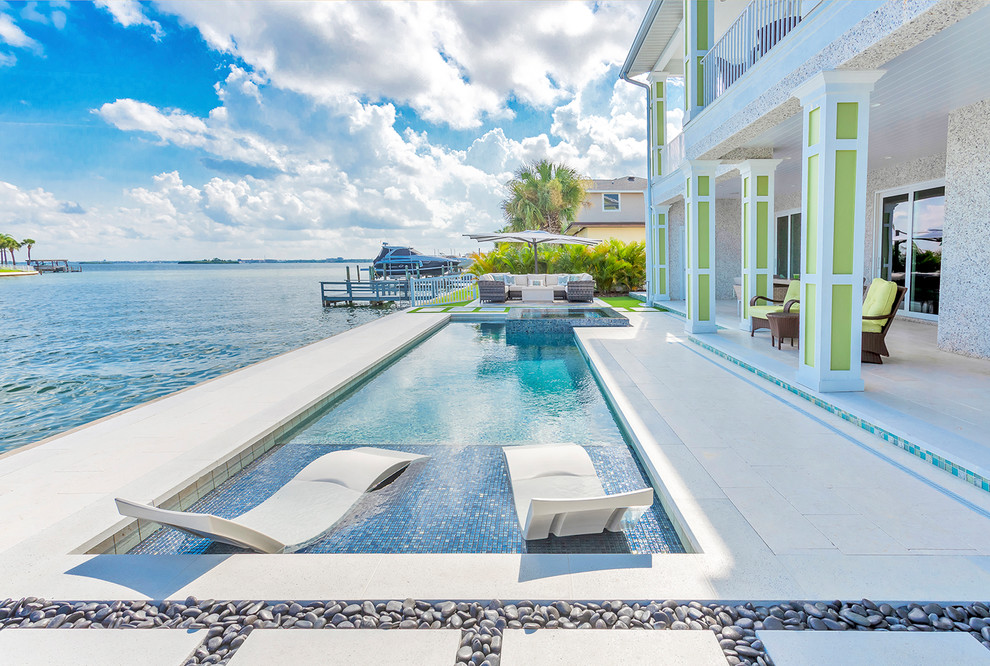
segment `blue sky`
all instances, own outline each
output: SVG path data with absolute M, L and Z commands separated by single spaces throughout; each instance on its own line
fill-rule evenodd
M 472 248 L 459 234 L 497 228 L 502 185 L 523 162 L 544 158 L 568 162 L 590 178 L 644 174 L 643 92 L 615 79 L 646 3 L 336 3 L 139 2 L 110 0 L 94 3 L 0 3 L 0 232 L 38 239 L 38 252 L 80 259 L 159 259 L 279 256 L 287 258 L 372 255 L 383 240 L 422 248 Z

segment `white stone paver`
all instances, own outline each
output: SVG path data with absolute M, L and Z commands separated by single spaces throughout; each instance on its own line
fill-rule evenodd
M 815 631 L 758 631 L 757 635 L 762 641 L 775 666 L 805 666 L 809 664 L 840 663 L 844 666 L 924 666 L 958 664 L 971 666 L 990 665 L 990 652 L 969 633 L 957 632 L 867 632 L 851 631 L 837 632 Z
M 506 666 L 529 666 L 537 664 L 543 666 L 583 664 L 649 664 L 659 666 L 725 666 L 726 660 L 712 632 L 700 631 L 574 630 L 547 629 L 531 631 L 509 628 L 503 632 L 502 650 L 500 663 Z
M 190 656 L 206 635 L 206 630 L 190 631 L 175 629 L 9 629 L 0 632 L 0 663 L 21 666 L 51 666 L 57 664 L 71 664 L 75 666 L 105 666 L 109 664 L 146 664 L 150 666 L 179 666 Z
M 274 664 L 345 664 L 349 666 L 380 666 L 388 664 L 413 664 L 427 666 L 447 666 L 455 662 L 461 634 L 460 630 L 380 630 L 372 629 L 316 630 L 296 630 L 272 629 L 254 631 L 229 660 L 230 666 L 270 666 Z

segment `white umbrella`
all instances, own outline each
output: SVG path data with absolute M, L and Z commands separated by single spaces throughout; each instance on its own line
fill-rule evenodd
M 465 234 L 463 235 L 480 242 L 511 242 L 526 243 L 532 246 L 534 254 L 534 272 L 538 272 L 537 245 L 542 243 L 565 244 L 577 244 L 591 246 L 599 244 L 602 240 L 576 237 L 560 234 L 553 234 L 548 232 L 536 230 L 526 230 L 528 231 L 497 233 Z

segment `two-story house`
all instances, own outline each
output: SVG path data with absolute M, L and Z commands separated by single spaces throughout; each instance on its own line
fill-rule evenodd
M 615 239 L 625 242 L 645 242 L 645 195 L 647 184 L 647 178 L 628 176 L 614 179 L 593 179 L 586 191 L 585 202 L 578 212 L 576 221 L 569 224 L 562 233 L 575 236 L 604 240 Z
M 775 277 L 801 279 L 800 329 L 797 382 L 819 391 L 861 390 L 861 339 L 863 288 L 876 276 L 906 288 L 900 315 L 937 324 L 939 348 L 971 356 L 990 357 L 990 44 L 990 6 L 981 0 L 653 0 L 623 66 L 621 77 L 648 90 L 648 300 L 683 301 L 688 332 L 716 332 L 716 298 L 732 298 L 733 280 L 741 279 L 743 309 L 732 326 L 749 327 L 748 303 L 754 295 L 771 295 Z M 668 103 L 674 91 L 683 93 L 683 107 L 673 110 Z

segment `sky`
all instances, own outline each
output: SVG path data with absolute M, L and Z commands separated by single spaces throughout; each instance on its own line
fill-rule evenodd
M 411 245 L 422 251 L 479 249 L 460 234 L 500 229 L 504 184 L 521 165 L 544 158 L 568 164 L 590 179 L 645 175 L 645 92 L 618 79 L 618 72 L 647 8 L 647 2 L 223 2 L 104 0 L 96 2 L 0 2 L 0 233 L 37 240 L 31 255 L 79 260 L 163 260 L 213 258 L 276 258 L 373 257 L 383 241 Z

